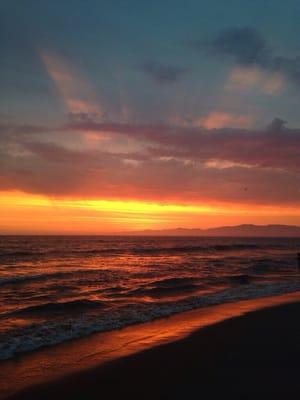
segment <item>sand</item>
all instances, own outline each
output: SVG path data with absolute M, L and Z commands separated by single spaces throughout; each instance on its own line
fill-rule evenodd
M 10 397 L 15 400 L 58 399 L 118 399 L 122 398 L 137 399 L 293 399 L 299 399 L 300 386 L 300 301 L 275 306 L 250 312 L 235 318 L 231 318 L 194 331 L 186 337 L 109 361 L 96 367 L 74 373 L 47 383 L 34 385 Z

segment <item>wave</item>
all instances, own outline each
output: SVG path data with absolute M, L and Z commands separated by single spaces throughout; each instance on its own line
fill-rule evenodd
M 60 272 L 47 273 L 35 274 L 26 274 L 14 276 L 4 277 L 0 278 L 0 286 L 27 282 L 29 281 L 44 280 L 49 278 L 53 278 L 62 277 L 75 274 L 74 273 L 74 271 L 66 272 L 67 271 L 64 271 Z
M 251 275 L 245 274 L 237 274 L 239 275 L 235 275 L 227 276 L 228 281 L 235 284 L 243 284 L 241 285 L 249 284 L 254 279 Z
M 195 278 L 186 277 L 182 278 L 168 278 L 159 280 L 155 280 L 146 284 L 142 285 L 136 289 L 131 289 L 124 286 L 120 286 L 108 288 L 101 290 L 101 293 L 106 293 L 111 298 L 128 297 L 128 298 L 132 297 L 141 296 L 160 297 L 170 295 L 183 294 L 187 292 L 198 290 L 205 285 L 198 283 L 199 279 Z
M 196 291 L 200 288 L 196 285 L 183 285 L 178 287 L 173 287 L 155 288 L 157 287 L 141 289 L 141 288 L 135 290 L 129 293 L 129 295 L 133 295 L 135 296 L 139 295 L 146 296 L 152 296 L 159 297 L 169 295 L 176 295 L 181 294 L 192 291 Z
M 129 295 L 133 295 L 158 296 L 182 294 L 186 292 L 195 291 L 200 289 L 200 284 L 197 283 L 198 279 L 186 277 L 184 278 L 169 278 L 152 282 L 144 287 L 139 288 L 134 290 L 129 293 Z
M 130 325 L 148 321 L 197 308 L 255 298 L 294 292 L 300 290 L 300 281 L 291 283 L 265 284 L 258 283 L 240 286 L 201 296 L 193 296 L 174 302 L 130 304 L 108 313 L 103 313 L 98 316 L 86 314 L 81 314 L 79 318 L 66 318 L 62 321 L 54 321 L 41 324 L 35 324 L 22 328 L 16 329 L 5 337 L 1 338 L 0 347 L 0 359 L 4 360 L 13 357 L 17 354 L 34 350 L 47 346 L 52 346 L 59 343 L 73 339 L 84 337 L 96 332 L 108 331 L 121 328 Z
M 77 257 L 82 255 L 89 256 L 87 255 L 95 256 L 99 255 L 108 256 L 124 254 L 130 254 L 143 255 L 161 253 L 182 253 L 224 251 L 245 250 L 258 249 L 267 246 L 263 244 L 259 245 L 255 244 L 244 244 L 209 245 L 205 246 L 201 245 L 193 246 L 188 245 L 186 246 L 164 247 L 141 247 L 137 248 L 133 247 L 129 248 L 121 248 L 115 247 L 107 248 L 77 249 L 68 251 L 56 250 L 46 250 L 42 251 L 32 250 L 25 250 L 9 251 L 0 252 L 0 258 L 4 258 L 37 257 L 53 255 L 61 257 Z
M 265 245 L 251 244 L 232 244 L 228 245 L 215 245 L 211 247 L 213 248 L 211 249 L 220 251 L 235 250 L 245 250 L 258 249 L 266 247 Z
M 5 251 L 0 253 L 0 258 L 13 257 L 25 257 L 38 255 L 42 255 L 45 253 L 40 251 L 22 250 L 18 250 L 16 251 Z
M 21 284 L 26 282 L 37 281 L 42 281 L 48 279 L 75 277 L 82 275 L 86 277 L 88 275 L 96 275 L 99 277 L 106 273 L 110 273 L 113 271 L 106 269 L 76 269 L 68 271 L 59 271 L 47 273 L 31 274 L 26 274 L 4 277 L 0 278 L 0 286 L 15 284 Z
M 294 263 L 289 263 L 288 260 L 282 259 L 280 258 L 276 260 L 265 260 L 257 261 L 248 269 L 252 271 L 251 272 L 259 274 L 264 274 L 272 272 L 286 271 L 286 272 L 290 269 L 296 267 L 292 264 Z
M 67 313 L 88 311 L 92 309 L 97 309 L 106 307 L 105 303 L 101 301 L 95 301 L 87 299 L 83 299 L 79 300 L 75 300 L 64 302 L 52 302 L 31 306 L 1 315 L 2 316 L 23 315 L 43 314 L 47 313 L 47 315 L 52 314 L 63 314 Z
M 193 283 L 198 281 L 198 279 L 197 278 L 187 277 L 179 278 L 181 277 L 177 277 L 173 278 L 168 278 L 154 281 L 149 284 L 160 288 L 171 287 L 179 287 L 183 285 L 184 284 L 188 284 Z
M 163 247 L 144 248 L 138 249 L 131 249 L 131 251 L 137 254 L 158 253 L 180 253 L 189 252 L 187 253 L 194 252 L 204 252 L 225 251 L 244 250 L 257 249 L 262 247 L 260 245 L 252 244 L 230 244 L 226 245 L 222 245 L 202 246 L 197 246 Z

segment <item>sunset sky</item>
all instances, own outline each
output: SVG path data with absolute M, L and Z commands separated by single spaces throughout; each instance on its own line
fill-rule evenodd
M 224 1 L 174 0 L 166 1 L 116 0 L 28 1 L 2 0 L 0 6 L 0 87 L 0 233 L 109 233 L 143 229 L 208 227 L 246 223 L 266 224 L 275 223 L 300 225 L 300 2 L 296 0 L 230 0 Z

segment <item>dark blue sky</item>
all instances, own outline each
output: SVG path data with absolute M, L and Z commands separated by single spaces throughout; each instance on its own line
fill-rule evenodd
M 225 30 L 249 28 L 258 32 L 276 57 L 283 57 L 293 60 L 300 54 L 298 17 L 300 13 L 300 4 L 297 0 L 279 1 L 198 1 L 101 1 L 97 0 L 67 1 L 10 1 L 1 1 L 1 107 L 3 115 L 18 121 L 40 121 L 62 119 L 65 111 L 42 59 L 42 54 L 49 54 L 59 59 L 77 75 L 87 80 L 93 88 L 95 100 L 102 108 L 107 120 L 122 120 L 122 109 L 126 108 L 131 120 L 138 122 L 160 122 L 169 123 L 181 119 L 193 124 L 213 112 L 219 112 L 245 116 L 251 120 L 251 126 L 263 126 L 276 117 L 286 119 L 292 127 L 300 123 L 298 110 L 300 86 L 284 72 L 277 72 L 259 65 L 244 65 L 248 69 L 254 67 L 263 77 L 251 78 L 257 82 L 244 87 L 241 83 L 229 84 L 230 76 L 241 66 L 233 55 L 211 50 L 208 45 Z M 282 81 L 272 90 L 262 88 L 267 80 L 276 80 L 276 72 Z M 239 73 L 238 82 L 242 79 Z

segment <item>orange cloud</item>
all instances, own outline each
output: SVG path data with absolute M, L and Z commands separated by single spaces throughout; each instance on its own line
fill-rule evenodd
M 226 89 L 233 90 L 243 90 L 256 89 L 266 94 L 274 95 L 280 93 L 284 88 L 285 82 L 283 77 L 280 73 L 276 73 L 264 72 L 258 68 L 254 68 L 236 67 L 231 71 L 226 85 Z
M 249 127 L 252 121 L 252 117 L 245 115 L 235 115 L 228 113 L 215 111 L 210 113 L 205 117 L 199 120 L 197 124 L 207 129 L 218 129 L 226 127 L 240 128 L 244 128 Z
M 249 164 L 243 163 L 234 162 L 225 160 L 211 159 L 205 162 L 205 166 L 208 168 L 221 169 L 221 170 L 224 169 L 237 167 L 240 168 L 255 168 L 255 166 Z

